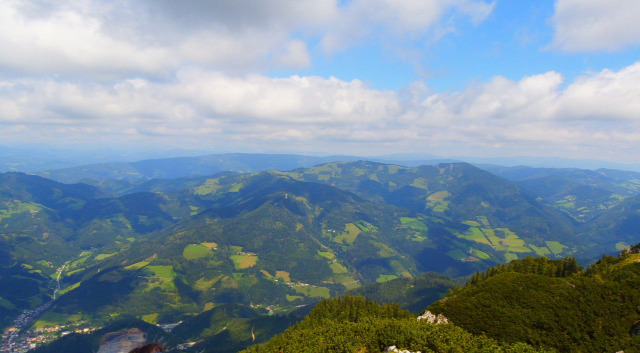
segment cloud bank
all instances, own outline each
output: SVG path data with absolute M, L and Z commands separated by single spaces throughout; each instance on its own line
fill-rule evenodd
M 551 47 L 569 52 L 584 51 L 595 51 L 606 50 L 611 51 L 620 50 L 630 46 L 640 46 L 640 27 L 636 24 L 640 16 L 640 2 L 625 0 L 557 0 L 555 4 L 555 14 L 551 21 L 556 31 Z
M 349 48 L 365 38 L 390 37 L 422 37 L 439 24 L 444 15 L 467 18 L 478 23 L 490 13 L 494 5 L 478 0 L 417 0 L 405 1 L 377 0 L 354 0 L 341 5 L 337 0 L 286 0 L 278 1 L 244 0 L 231 1 L 197 0 L 174 1 L 170 0 L 79 0 L 75 1 L 43 0 L 28 1 L 7 0 L 0 2 L 0 47 L 5 55 L 0 55 L 0 67 L 6 71 L 28 74 L 80 75 L 94 79 L 111 79 L 141 75 L 158 77 L 169 76 L 186 65 L 196 65 L 213 70 L 236 74 L 266 71 L 270 67 L 296 69 L 311 66 L 310 49 L 302 39 L 318 41 L 328 54 Z
M 617 72 L 607 70 L 577 79 L 563 87 L 563 78 L 558 72 L 548 72 L 514 81 L 498 76 L 487 82 L 477 83 L 460 92 L 425 94 L 426 88 L 418 83 L 405 96 L 393 91 L 376 90 L 357 80 L 348 82 L 336 78 L 302 77 L 272 78 L 260 74 L 241 78 L 222 73 L 191 69 L 180 70 L 170 82 L 158 82 L 142 79 L 127 79 L 111 84 L 60 82 L 50 79 L 21 79 L 0 81 L 0 124 L 4 126 L 0 138 L 9 140 L 19 135 L 66 136 L 71 139 L 97 140 L 126 142 L 131 139 L 158 141 L 172 140 L 188 147 L 205 145 L 213 140 L 239 146 L 313 150 L 320 146 L 328 152 L 341 153 L 346 146 L 358 153 L 382 153 L 404 149 L 436 151 L 440 153 L 486 153 L 500 147 L 531 155 L 548 155 L 560 149 L 576 151 L 574 157 L 589 157 L 596 151 L 617 150 L 618 158 L 633 161 L 640 139 L 640 102 L 632 98 L 640 96 L 640 61 Z

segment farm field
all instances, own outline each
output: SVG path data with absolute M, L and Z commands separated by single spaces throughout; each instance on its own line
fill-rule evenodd
M 185 247 L 182 254 L 185 259 L 190 260 L 200 259 L 206 257 L 211 254 L 210 248 L 204 245 L 196 244 L 190 244 Z
M 244 254 L 238 254 L 234 255 L 231 255 L 230 257 L 234 264 L 236 270 L 240 270 L 249 268 L 255 266 L 258 260 L 258 256 L 254 255 Z

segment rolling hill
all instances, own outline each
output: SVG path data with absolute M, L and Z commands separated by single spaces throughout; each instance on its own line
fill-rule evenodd
M 567 255 L 588 258 L 627 247 L 640 240 L 636 219 L 640 203 L 633 194 L 632 174 L 607 171 L 608 176 L 571 171 L 525 178 L 529 189 L 465 163 L 448 163 L 414 168 L 364 161 L 330 163 L 302 169 L 249 173 L 223 172 L 207 176 L 188 176 L 172 179 L 100 181 L 117 193 L 84 184 L 64 184 L 36 176 L 17 173 L 0 174 L 0 256 L 0 280 L 10 286 L 19 286 L 23 292 L 0 291 L 0 326 L 7 326 L 17 313 L 46 304 L 56 289 L 56 299 L 36 321 L 39 326 L 82 320 L 105 323 L 118 316 L 133 315 L 150 323 L 169 323 L 234 305 L 251 308 L 258 315 L 285 313 L 349 291 L 384 302 L 397 301 L 414 312 L 443 296 L 456 283 L 437 275 L 419 275 L 427 270 L 454 277 L 467 276 L 505 262 L 534 255 L 561 258 Z M 579 189 L 576 185 L 613 193 L 628 190 L 617 204 L 601 208 L 596 197 L 582 199 L 598 211 L 598 215 L 580 222 L 548 200 Z M 188 339 L 223 340 L 219 330 L 205 326 L 200 335 Z M 557 189 L 544 189 L 545 180 L 563 173 L 568 174 Z

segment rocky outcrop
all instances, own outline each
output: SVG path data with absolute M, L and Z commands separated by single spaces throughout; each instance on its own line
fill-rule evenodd
M 109 333 L 104 336 L 100 342 L 100 347 L 97 353 L 126 353 L 133 349 L 142 345 L 146 342 L 146 334 L 138 328 L 131 328 L 133 329 Z
M 436 315 L 427 310 L 421 315 L 417 317 L 417 320 L 420 321 L 425 320 L 430 323 L 440 324 L 444 324 L 449 323 L 449 321 L 444 315 L 440 314 Z
M 412 352 L 408 350 L 400 350 L 395 346 L 390 346 L 383 352 L 388 353 L 421 353 L 421 351 L 413 352 Z

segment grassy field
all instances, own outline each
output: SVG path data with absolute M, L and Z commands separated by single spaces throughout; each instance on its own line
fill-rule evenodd
M 160 278 L 169 279 L 173 279 L 176 275 L 176 274 L 172 266 L 168 265 L 167 266 L 163 266 L 157 265 L 159 266 L 148 266 L 147 265 L 146 270 L 150 272 L 155 276 Z
M 504 254 L 505 258 L 506 261 L 509 262 L 513 260 L 514 260 L 518 259 L 518 255 L 513 253 L 508 252 Z
M 141 317 L 143 321 L 147 322 L 151 324 L 157 324 L 158 313 L 154 313 L 152 314 L 143 315 L 142 317 Z
M 479 228 L 475 227 L 468 229 L 467 233 L 460 235 L 460 237 L 469 240 L 484 244 L 489 245 L 491 246 L 492 244 L 488 239 L 484 232 Z
M 204 184 L 194 189 L 194 193 L 197 195 L 208 195 L 213 193 L 222 188 L 223 187 L 219 185 L 219 179 L 207 179 Z
M 547 246 L 555 256 L 561 253 L 568 247 L 556 241 L 545 241 L 545 242 Z
M 492 257 L 488 254 L 484 252 L 474 248 L 469 249 L 469 253 L 473 256 L 482 260 L 487 260 L 491 258 Z
M 431 208 L 436 212 L 443 212 L 447 210 L 449 205 L 449 201 L 444 200 L 450 196 L 450 194 L 448 191 L 439 191 L 427 197 L 427 206 Z
M 86 256 L 72 262 L 69 266 L 71 268 L 77 267 L 78 265 L 82 264 L 88 260 L 90 256 Z
M 377 231 L 377 228 L 373 225 L 365 221 L 359 220 L 355 222 L 355 225 L 363 232 L 373 232 Z
M 278 277 L 283 279 L 284 281 L 289 282 L 291 281 L 290 274 L 289 272 L 285 271 L 276 271 L 276 273 L 275 277 Z
M 415 178 L 411 184 L 410 185 L 414 187 L 426 190 L 428 190 L 427 180 L 424 178 Z
M 211 288 L 219 281 L 225 276 L 221 275 L 211 279 L 201 278 L 197 280 L 194 286 L 195 289 L 203 291 Z
M 231 259 L 234 263 L 234 265 L 237 270 L 246 269 L 255 266 L 259 258 L 255 255 L 239 254 L 236 255 L 231 255 L 230 257 Z
M 376 282 L 380 282 L 378 283 L 385 282 L 391 280 L 396 279 L 399 277 L 395 275 L 379 275 L 379 276 L 376 280 Z
M 575 196 L 569 195 L 570 196 L 566 196 L 562 199 L 555 202 L 555 205 L 559 207 L 570 209 L 574 209 L 575 207 Z
M 490 228 L 490 224 L 486 216 L 479 216 L 475 218 L 484 226 L 482 227 Z
M 456 260 L 461 260 L 467 257 L 468 256 L 463 250 L 459 249 L 455 249 L 446 253 L 447 255 L 448 256 Z
M 428 226 L 420 220 L 416 218 L 406 217 L 401 217 L 400 221 L 401 221 L 402 225 L 409 227 L 416 230 L 423 231 L 428 231 Z
M 330 292 L 329 288 L 298 284 L 293 286 L 293 289 L 297 292 L 309 297 L 318 297 L 326 299 L 330 297 Z
M 353 223 L 349 223 L 345 225 L 345 231 L 339 233 L 332 241 L 343 244 L 345 242 L 350 245 L 354 243 L 357 237 L 362 231 Z
M 395 165 L 388 165 L 387 168 L 388 173 L 391 174 L 397 174 L 400 169 L 406 169 L 406 167 L 399 166 Z
M 142 268 L 148 265 L 149 263 L 149 261 L 140 261 L 142 262 L 135 263 L 131 265 L 125 267 L 125 270 L 137 270 Z
M 60 296 L 65 294 L 79 287 L 82 282 L 83 281 L 80 281 L 57 292 L 57 296 Z
M 343 285 L 348 290 L 360 287 L 361 283 L 357 280 L 350 274 L 340 274 L 334 276 L 334 281 Z
M 341 274 L 346 273 L 348 272 L 347 268 L 338 262 L 331 262 L 331 264 L 329 265 L 334 274 Z
M 68 315 L 64 314 L 56 313 L 48 311 L 43 314 L 35 323 L 33 326 L 35 328 L 54 327 L 60 325 L 75 323 L 83 319 L 83 314 L 78 314 Z
M 499 228 L 495 230 L 500 230 L 506 235 L 504 239 L 502 239 L 502 243 L 505 244 L 510 252 L 522 253 L 531 252 L 531 249 L 526 246 L 526 242 L 520 238 L 514 233 L 507 228 Z
M 335 255 L 331 252 L 326 252 L 318 251 L 317 254 L 325 258 L 330 260 L 335 258 Z
M 551 255 L 551 251 L 546 247 L 538 247 L 534 245 L 530 244 L 529 243 L 529 247 L 535 251 L 538 256 L 547 256 Z
M 198 244 L 190 244 L 185 247 L 183 251 L 183 257 L 188 260 L 192 260 L 204 258 L 211 254 L 210 248 L 206 246 Z
M 304 297 L 302 296 L 292 295 L 286 294 L 286 297 L 287 301 L 292 302 L 299 299 L 304 299 Z
M 22 213 L 27 212 L 37 212 L 42 210 L 42 206 L 38 204 L 34 203 L 24 203 L 17 201 L 8 201 L 1 204 L 7 208 L 3 209 L 0 209 L 0 223 L 4 219 L 11 217 L 13 215 Z
M 204 242 L 200 244 L 210 249 L 216 249 L 218 246 L 218 244 L 214 242 Z
M 95 260 L 99 260 L 97 261 L 103 260 L 112 256 L 116 255 L 118 253 L 112 253 L 108 254 L 98 254 L 95 258 Z

